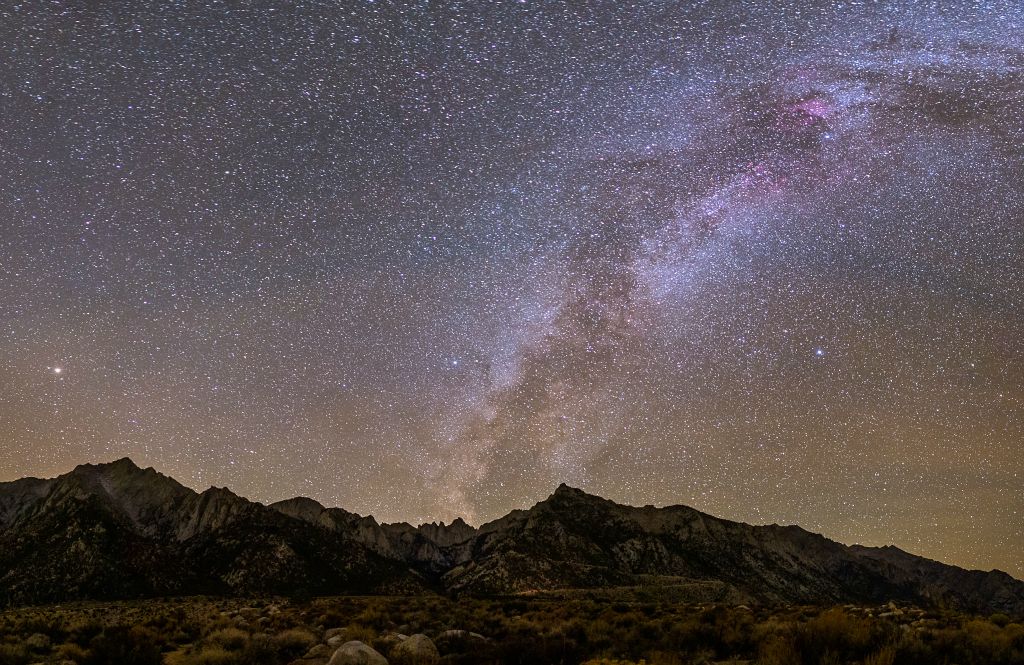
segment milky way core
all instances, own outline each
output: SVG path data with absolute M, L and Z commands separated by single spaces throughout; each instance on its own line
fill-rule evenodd
M 0 3 L 0 480 L 53 474 L 126 455 L 200 489 L 217 484 L 264 503 L 301 494 L 386 521 L 488 520 L 546 497 L 560 481 L 632 505 L 684 503 L 719 516 L 755 523 L 795 523 L 846 543 L 889 544 L 959 565 L 1024 574 L 1024 8 L 1018 3 L 578 2 L 55 2 Z

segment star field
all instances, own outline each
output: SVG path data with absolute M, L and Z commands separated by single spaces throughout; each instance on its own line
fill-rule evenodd
M 129 456 L 200 489 L 217 484 L 264 503 L 301 494 L 386 521 L 488 520 L 546 497 L 560 481 L 632 505 L 684 503 L 722 517 L 757 523 L 795 523 L 847 543 L 888 544 L 964 566 L 1024 574 L 1024 14 L 1017 2 L 593 2 L 85 2 L 0 2 L 0 480 L 61 474 L 77 464 Z

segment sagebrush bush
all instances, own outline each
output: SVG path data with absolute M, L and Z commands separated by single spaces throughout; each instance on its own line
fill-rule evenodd
M 228 651 L 238 651 L 245 647 L 249 639 L 249 633 L 236 628 L 230 627 L 216 630 L 210 633 L 205 639 L 213 645 L 221 647 Z
M 864 661 L 864 665 L 893 665 L 896 657 L 896 650 L 891 646 L 886 646 L 877 652 L 867 657 Z
M 25 665 L 30 662 L 31 658 L 30 652 L 26 646 L 22 644 L 0 644 L 0 665 Z
M 211 644 L 203 647 L 197 652 L 187 656 L 182 660 L 183 665 L 242 665 L 242 661 L 238 652 L 226 650 L 223 646 Z
M 372 628 L 358 624 L 352 624 L 345 627 L 341 634 L 343 642 L 357 640 L 369 644 L 377 637 L 378 631 Z
M 66 643 L 58 646 L 55 652 L 55 656 L 59 660 L 65 661 L 69 660 L 78 663 L 83 663 L 86 659 L 88 654 L 87 651 L 76 643 Z
M 137 626 L 124 626 L 118 625 L 105 628 L 102 633 L 91 640 L 87 655 L 83 662 L 87 665 L 161 665 L 162 661 L 161 649 L 156 635 L 153 631 Z
M 319 641 L 318 637 L 308 630 L 297 628 L 292 628 L 283 631 L 273 636 L 272 640 L 278 652 L 289 659 L 294 658 L 303 654 Z

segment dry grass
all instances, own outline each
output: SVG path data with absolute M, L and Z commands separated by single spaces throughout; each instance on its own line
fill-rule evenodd
M 737 661 L 768 665 L 822 665 L 830 663 L 857 663 L 863 665 L 919 665 L 947 662 L 963 665 L 1024 665 L 1024 628 L 1019 617 L 995 615 L 989 618 L 906 608 L 893 616 L 879 616 L 892 608 L 741 607 L 684 605 L 667 602 L 616 602 L 579 598 L 448 599 L 439 597 L 370 598 L 344 597 L 295 602 L 279 599 L 229 599 L 199 598 L 25 608 L 0 612 L 0 665 L 69 661 L 82 665 L 157 665 L 285 665 L 322 642 L 326 629 L 336 629 L 343 641 L 355 639 L 386 649 L 389 633 L 425 633 L 432 637 L 452 628 L 481 633 L 488 641 L 454 639 L 440 643 L 444 665 L 465 665 L 501 663 L 620 665 L 677 665 Z

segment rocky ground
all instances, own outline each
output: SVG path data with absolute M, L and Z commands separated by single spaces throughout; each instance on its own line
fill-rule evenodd
M 603 598 L 537 596 L 456 600 L 440 597 L 333 597 L 300 602 L 281 598 L 241 599 L 190 598 L 110 603 L 82 603 L 14 609 L 0 613 L 0 665 L 27 665 L 34 663 L 148 665 L 465 665 L 480 663 L 550 663 L 602 665 L 681 665 L 732 662 L 786 665 L 853 663 L 872 665 L 951 663 L 1024 664 L 1024 625 L 1019 618 L 999 614 L 983 617 L 898 605 L 817 607 L 684 604 L 663 600 L 644 601 Z

